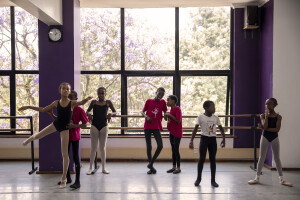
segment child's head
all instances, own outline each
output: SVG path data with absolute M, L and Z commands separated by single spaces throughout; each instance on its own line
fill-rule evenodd
M 71 85 L 68 83 L 64 82 L 60 84 L 59 87 L 59 93 L 63 96 L 64 96 L 68 97 L 71 91 Z
M 73 90 L 71 90 L 71 92 L 68 97 L 70 100 L 77 100 L 78 99 L 77 94 L 77 92 Z
M 210 114 L 214 114 L 215 112 L 215 105 L 213 101 L 208 100 L 203 103 L 203 108 L 204 108 L 206 113 Z
M 270 98 L 266 100 L 265 105 L 267 109 L 272 110 L 278 105 L 277 100 L 274 98 Z
M 162 99 L 165 93 L 165 89 L 163 87 L 159 87 L 156 92 L 156 99 L 160 100 L 161 99 Z
M 105 99 L 106 93 L 106 88 L 102 87 L 100 87 L 97 89 L 97 93 L 99 100 L 99 101 L 103 101 Z
M 168 96 L 167 101 L 167 106 L 170 106 L 174 105 L 175 106 L 178 101 L 178 100 L 177 96 L 173 95 L 169 95 L 171 96 Z

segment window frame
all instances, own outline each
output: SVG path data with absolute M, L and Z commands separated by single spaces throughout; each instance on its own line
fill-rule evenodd
M 8 76 L 10 79 L 10 116 L 16 116 L 16 76 L 20 74 L 39 74 L 39 70 L 17 70 L 16 67 L 16 60 L 15 31 L 15 7 L 11 5 L 10 9 L 11 33 L 11 69 L 9 70 L 0 70 L 0 76 Z M 0 135 L 16 135 L 16 132 L 17 131 L 11 131 L 7 132 L 0 132 Z M 10 119 L 11 129 L 15 129 L 16 127 L 16 119 Z M 19 134 L 19 132 L 17 135 L 25 135 L 23 134 Z
M 231 7 L 230 14 L 230 66 L 229 70 L 180 70 L 179 67 L 179 12 L 180 8 L 176 7 L 175 10 L 175 70 L 151 70 L 147 71 L 137 70 L 137 71 L 125 69 L 125 9 L 120 7 L 120 16 L 121 46 L 121 64 L 121 70 L 103 71 L 90 71 L 82 70 L 80 74 L 117 74 L 121 75 L 121 115 L 128 115 L 127 98 L 127 81 L 128 77 L 141 76 L 149 77 L 154 76 L 173 76 L 173 94 L 179 97 L 181 96 L 181 76 L 227 76 L 226 107 L 226 115 L 232 113 L 232 101 L 233 97 L 232 92 L 233 75 L 232 71 L 233 67 L 233 10 Z M 121 118 L 121 127 L 128 127 L 128 122 L 127 118 Z M 227 117 L 225 121 L 225 126 L 232 125 L 232 120 L 228 120 Z M 121 130 L 121 135 L 137 135 L 135 134 L 125 134 L 125 130 Z M 177 105 L 180 106 L 180 98 L 179 99 Z M 230 130 L 230 135 L 232 135 L 232 130 Z M 111 134 L 114 135 L 120 135 L 118 134 Z

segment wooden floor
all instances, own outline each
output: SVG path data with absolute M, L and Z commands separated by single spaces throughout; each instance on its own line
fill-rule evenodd
M 251 186 L 247 184 L 248 180 L 254 178 L 255 174 L 249 167 L 252 163 L 217 163 L 217 176 L 216 180 L 220 187 L 214 189 L 210 184 L 210 174 L 209 163 L 205 163 L 202 182 L 198 188 L 193 185 L 196 178 L 196 168 L 197 164 L 192 162 L 182 163 L 182 173 L 177 175 L 165 173 L 171 167 L 171 163 L 161 162 L 154 164 L 158 174 L 152 175 L 147 175 L 146 163 L 140 162 L 119 162 L 107 163 L 107 169 L 111 172 L 108 176 L 101 173 L 101 169 L 95 174 L 89 176 L 85 174 L 88 169 L 88 163 L 84 161 L 81 171 L 81 188 L 73 191 L 69 186 L 64 189 L 59 189 L 57 183 L 60 179 L 60 174 L 38 174 L 28 175 L 31 166 L 29 162 L 0 162 L 0 200 L 32 199 L 53 200 L 61 199 L 65 200 L 72 199 L 82 199 L 87 200 L 91 199 L 124 200 L 130 199 L 143 200 L 143 199 L 152 200 L 160 199 L 165 200 L 170 199 L 174 200 L 179 199 L 181 200 L 186 199 L 190 200 L 197 199 L 216 199 L 245 200 L 250 199 L 277 200 L 300 199 L 300 171 L 288 171 L 284 172 L 285 179 L 293 183 L 295 187 L 287 187 L 279 184 L 277 171 L 271 171 L 265 168 L 261 177 L 261 184 Z M 72 175 L 72 179 L 75 180 L 75 175 Z

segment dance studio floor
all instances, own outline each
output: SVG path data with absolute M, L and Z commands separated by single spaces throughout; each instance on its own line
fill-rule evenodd
M 196 163 L 182 163 L 182 173 L 175 175 L 166 173 L 166 170 L 170 168 L 170 163 L 163 162 L 159 162 L 155 164 L 158 173 L 154 175 L 147 175 L 146 163 L 142 162 L 113 162 L 107 164 L 107 169 L 111 172 L 108 176 L 100 173 L 101 168 L 95 175 L 88 176 L 84 174 L 88 169 L 88 162 L 83 162 L 81 177 L 81 189 L 73 190 L 68 187 L 64 189 L 59 189 L 57 183 L 60 179 L 60 175 L 40 174 L 27 175 L 31 166 L 29 162 L 0 162 L 0 200 L 28 200 L 26 199 L 56 200 L 61 199 L 66 200 L 70 199 L 83 200 L 95 199 L 108 200 L 125 200 L 129 199 L 140 200 L 146 199 L 151 200 L 161 199 L 166 200 L 170 199 L 174 200 L 178 199 L 182 200 L 207 199 L 236 200 L 241 199 L 245 200 L 249 199 L 278 200 L 300 199 L 300 172 L 284 172 L 286 179 L 294 184 L 294 187 L 289 187 L 283 186 L 278 183 L 278 175 L 276 171 L 270 171 L 264 168 L 261 178 L 261 184 L 251 186 L 247 184 L 248 180 L 254 177 L 254 173 L 249 167 L 251 163 L 217 163 L 217 182 L 221 186 L 218 188 L 213 188 L 210 184 L 210 176 L 209 163 L 205 163 L 203 178 L 199 187 L 193 186 L 196 176 Z M 75 180 L 75 175 L 72 175 L 72 179 Z

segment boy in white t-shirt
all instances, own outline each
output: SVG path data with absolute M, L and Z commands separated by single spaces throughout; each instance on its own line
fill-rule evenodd
M 218 117 L 214 115 L 215 111 L 215 106 L 214 102 L 208 100 L 204 102 L 203 107 L 205 109 L 205 113 L 200 115 L 197 119 L 195 124 L 195 128 L 194 128 L 189 146 L 190 149 L 194 149 L 193 141 L 196 134 L 200 124 L 201 130 L 201 138 L 199 147 L 199 151 L 200 157 L 198 163 L 198 175 L 196 180 L 194 184 L 195 186 L 199 186 L 201 179 L 202 172 L 204 163 L 205 162 L 207 149 L 208 149 L 209 155 L 210 164 L 211 172 L 211 184 L 214 188 L 220 186 L 215 182 L 216 167 L 216 163 L 215 159 L 217 150 L 216 131 L 217 125 L 221 132 L 223 139 L 220 145 L 222 148 L 225 147 L 225 137 L 224 130 L 222 126 Z

